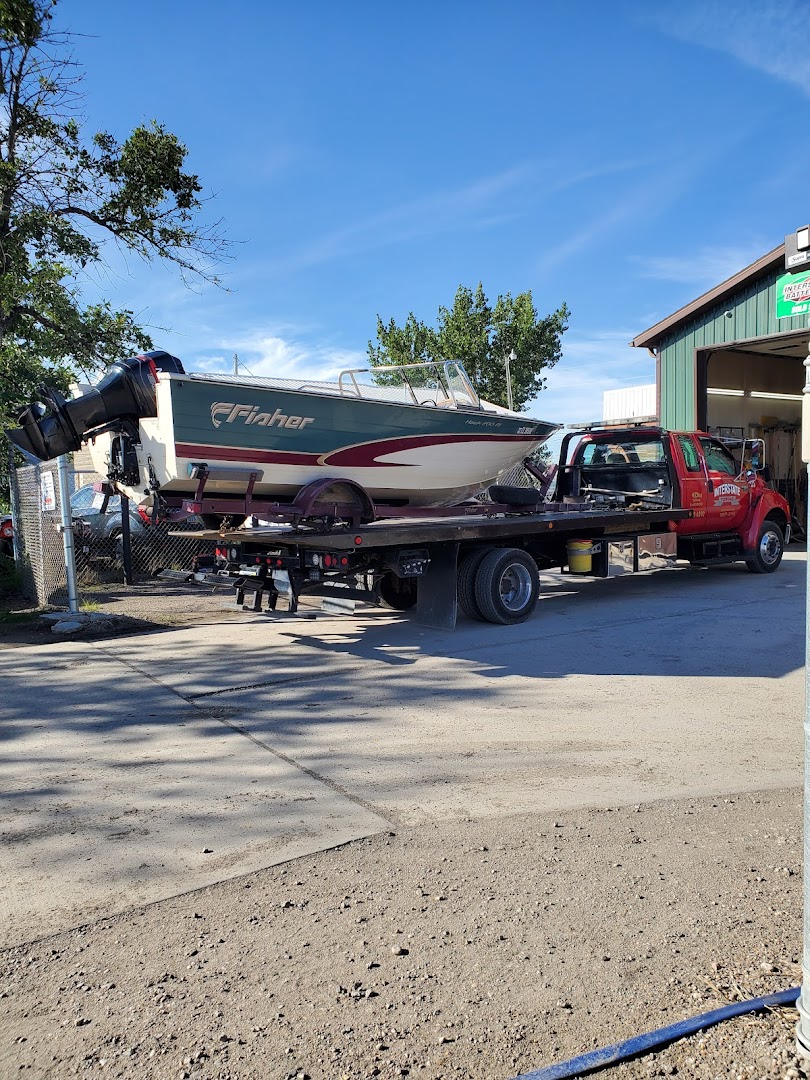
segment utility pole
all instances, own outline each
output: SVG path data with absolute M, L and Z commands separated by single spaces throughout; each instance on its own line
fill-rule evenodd
M 517 359 L 517 355 L 514 349 L 513 348 L 505 359 L 507 391 L 507 405 L 509 410 L 513 412 L 513 395 L 511 375 L 511 363 Z
M 234 352 L 233 357 L 233 373 L 236 377 L 239 373 L 239 363 L 238 354 Z

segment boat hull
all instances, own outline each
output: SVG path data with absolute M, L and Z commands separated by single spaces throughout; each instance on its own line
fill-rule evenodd
M 157 416 L 140 420 L 140 485 L 122 489 L 139 503 L 149 501 L 150 469 L 163 494 L 192 497 L 196 488 L 191 467 L 204 462 L 215 475 L 205 485 L 206 495 L 244 495 L 245 479 L 228 479 L 228 469 L 255 469 L 259 474 L 253 495 L 270 500 L 289 501 L 305 484 L 327 477 L 349 479 L 362 486 L 375 501 L 421 506 L 451 505 L 480 491 L 529 454 L 556 430 L 556 426 L 502 411 L 401 404 L 344 396 L 209 381 L 192 376 L 161 373 L 156 389 Z M 90 447 L 96 469 L 105 474 L 110 441 L 102 434 Z

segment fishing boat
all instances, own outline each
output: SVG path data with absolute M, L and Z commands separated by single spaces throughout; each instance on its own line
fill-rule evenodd
M 487 488 L 544 442 L 560 425 L 529 418 L 480 399 L 462 365 L 454 361 L 344 370 L 333 382 L 186 372 L 177 358 L 158 350 L 114 364 L 100 384 L 68 402 L 56 392 L 42 387 L 43 402 L 26 406 L 9 437 L 19 447 L 42 461 L 88 444 L 95 468 L 138 504 L 150 504 L 158 497 L 193 497 L 203 470 L 207 495 L 242 497 L 250 474 L 252 496 L 287 501 L 308 484 L 326 478 L 345 480 L 361 487 L 374 501 L 410 507 L 451 506 Z

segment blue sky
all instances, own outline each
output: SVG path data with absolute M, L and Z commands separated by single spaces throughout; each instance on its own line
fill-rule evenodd
M 213 196 L 205 214 L 222 220 L 235 256 L 224 268 L 226 291 L 206 287 L 190 292 L 174 274 L 110 253 L 110 273 L 97 281 L 102 292 L 152 325 L 155 343 L 179 355 L 189 369 L 230 367 L 234 351 L 252 372 L 323 374 L 362 363 L 379 314 L 402 322 L 410 311 L 430 323 L 460 285 L 482 282 L 489 297 L 531 289 L 541 314 L 566 301 L 573 312 L 561 362 L 549 373 L 547 390 L 526 410 L 539 418 L 568 422 L 600 418 L 602 390 L 654 380 L 654 360 L 626 345 L 633 336 L 772 248 L 809 217 L 810 144 L 803 137 L 810 101 L 810 6 L 805 0 L 635 3 L 538 0 L 410 0 L 407 5 L 374 2 L 157 0 L 113 4 L 92 0 L 60 0 L 55 24 L 78 33 L 75 56 L 86 70 L 84 107 L 88 129 L 104 128 L 123 139 L 134 124 L 157 117 L 187 144 L 190 166 Z

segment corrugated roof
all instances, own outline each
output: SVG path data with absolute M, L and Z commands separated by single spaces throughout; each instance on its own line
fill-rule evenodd
M 681 324 L 690 320 L 707 308 L 711 307 L 728 295 L 735 292 L 743 286 L 768 272 L 778 263 L 784 263 L 784 243 L 753 263 L 640 334 L 630 342 L 630 346 L 651 348 Z

